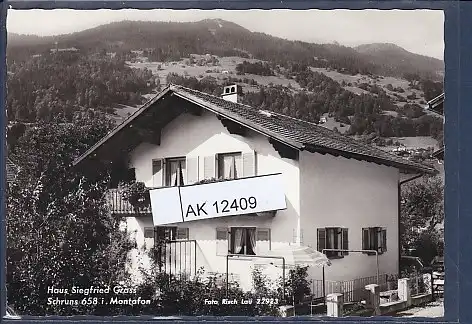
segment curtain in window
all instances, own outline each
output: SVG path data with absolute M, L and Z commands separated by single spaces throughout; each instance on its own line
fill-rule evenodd
M 245 240 L 244 232 L 242 228 L 239 228 L 234 230 L 234 249 L 233 253 L 237 254 L 244 253 L 243 249 L 244 245 L 244 238 Z
M 337 247 L 335 244 L 335 232 L 333 229 L 329 229 L 326 234 L 327 234 L 326 237 L 327 241 L 326 244 L 327 248 L 334 249 L 338 248 Z
M 250 255 L 254 255 L 255 254 L 256 246 L 256 233 L 255 229 L 247 229 L 248 241 L 247 239 L 248 244 L 246 254 Z
M 222 176 L 227 179 L 237 179 L 240 173 L 240 163 L 241 159 L 240 155 L 229 155 L 221 157 L 223 158 L 223 172 Z
M 185 183 L 185 161 L 171 161 L 169 164 L 170 169 L 169 172 L 169 181 L 171 186 L 183 186 Z
M 174 161 L 173 161 L 169 163 L 170 165 L 170 184 L 173 186 L 177 186 L 178 182 L 177 183 L 178 173 L 178 163 L 177 163 Z
M 179 181 L 178 185 L 181 186 L 185 185 L 184 184 L 184 178 L 182 165 L 182 161 L 179 161 L 178 166 L 179 166 L 178 169 L 178 177 Z

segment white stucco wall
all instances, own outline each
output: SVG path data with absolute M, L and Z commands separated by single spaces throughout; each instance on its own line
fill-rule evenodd
M 314 153 L 300 152 L 300 167 L 302 171 L 300 194 L 301 200 L 301 226 L 303 234 L 303 243 L 317 249 L 317 228 L 332 227 L 343 227 L 349 229 L 348 233 L 349 249 L 362 249 L 362 228 L 371 227 L 385 227 L 387 231 L 387 252 L 379 256 L 380 273 L 396 274 L 398 270 L 398 184 L 399 173 L 398 169 L 357 160 Z M 359 253 L 351 253 L 341 259 L 332 260 L 332 266 L 325 269 L 326 280 L 347 280 L 376 275 L 376 257 Z M 315 278 L 321 279 L 321 269 L 312 269 L 312 273 Z
M 234 216 L 185 223 L 184 227 L 189 228 L 189 239 L 197 241 L 197 267 L 203 266 L 209 272 L 224 273 L 226 268 L 226 257 L 217 254 L 216 228 L 251 226 L 271 229 L 271 246 L 272 250 L 292 243 L 300 238 L 299 231 L 302 231 L 303 244 L 317 248 L 316 228 L 325 227 L 349 227 L 349 249 L 362 249 L 361 228 L 378 226 L 387 228 L 387 241 L 388 251 L 380 256 L 380 273 L 396 273 L 398 268 L 398 215 L 397 186 L 399 174 L 397 169 L 340 157 L 302 152 L 298 161 L 282 158 L 265 137 L 250 131 L 246 137 L 231 134 L 212 113 L 205 112 L 202 116 L 182 115 L 175 119 L 162 131 L 161 142 L 159 146 L 146 143 L 139 145 L 130 155 L 130 166 L 135 168 L 137 181 L 145 182 L 147 186 L 152 186 L 152 159 L 186 156 L 191 157 L 199 157 L 199 180 L 203 179 L 204 168 L 203 157 L 220 153 L 256 151 L 256 169 L 258 175 L 282 172 L 284 176 L 284 185 L 287 202 L 287 209 L 279 212 L 273 217 Z M 326 280 L 347 280 L 376 275 L 375 257 L 356 253 L 351 253 L 342 259 L 333 260 L 333 265 L 326 269 Z M 268 261 L 248 259 L 243 261 L 231 260 L 229 264 L 229 272 L 238 274 L 243 287 L 250 287 L 250 266 Z M 144 244 L 144 227 L 152 227 L 152 218 L 127 218 L 128 231 L 137 231 L 136 236 L 138 248 Z M 321 279 L 321 269 L 311 268 L 310 273 L 314 279 Z M 134 268 L 138 263 L 147 264 L 135 251 L 134 256 Z M 271 268 L 272 275 L 281 275 L 280 268 Z M 153 239 L 147 239 L 150 248 Z
M 241 152 L 256 152 L 256 171 L 258 175 L 282 172 L 284 176 L 284 184 L 287 206 L 286 210 L 278 211 L 275 217 L 236 216 L 185 223 L 185 227 L 189 228 L 189 238 L 198 240 L 197 267 L 204 266 L 208 271 L 224 273 L 226 266 L 226 257 L 218 256 L 216 250 L 216 228 L 248 226 L 271 228 L 271 249 L 293 242 L 294 235 L 299 227 L 300 204 L 299 193 L 299 170 L 297 161 L 282 158 L 264 136 L 251 132 L 246 137 L 230 134 L 217 118 L 212 113 L 205 113 L 201 116 L 196 116 L 185 114 L 180 116 L 170 123 L 162 132 L 160 146 L 144 143 L 138 146 L 130 155 L 130 166 L 136 169 L 136 180 L 144 182 L 148 186 L 152 186 L 152 172 L 151 161 L 154 159 L 185 156 L 190 157 L 199 157 L 199 180 L 203 179 L 203 157 L 220 153 Z M 239 272 L 241 283 L 245 286 L 250 280 L 247 266 L 254 264 L 254 258 L 243 261 L 230 260 L 230 272 Z M 143 243 L 143 227 L 153 226 L 151 218 L 145 221 L 141 219 L 129 218 L 127 224 L 130 231 L 137 230 L 137 242 L 139 248 Z M 140 258 L 135 256 L 135 263 Z

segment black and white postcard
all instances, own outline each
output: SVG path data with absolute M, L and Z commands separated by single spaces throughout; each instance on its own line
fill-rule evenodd
M 7 184 L 6 200 L 7 312 L 9 317 L 58 315 L 236 316 L 280 316 L 347 317 L 351 316 L 444 317 L 444 168 L 443 113 L 444 91 L 444 13 L 439 10 L 245 10 L 55 10 L 9 10 L 7 22 Z

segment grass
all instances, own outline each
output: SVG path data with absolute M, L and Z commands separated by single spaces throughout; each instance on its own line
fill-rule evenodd
M 412 100 L 407 99 L 408 103 L 415 103 L 421 105 L 421 101 L 423 98 L 423 94 L 421 91 L 409 88 L 409 82 L 405 79 L 390 77 L 380 77 L 376 80 L 372 77 L 366 75 L 356 74 L 358 75 L 343 74 L 331 69 L 323 68 L 317 68 L 311 67 L 311 70 L 315 72 L 321 73 L 327 76 L 341 84 L 343 81 L 347 84 L 351 83 L 351 86 L 346 86 L 343 88 L 357 94 L 369 93 L 368 91 L 358 88 L 357 86 L 363 83 L 376 84 L 384 90 L 397 105 L 402 106 L 407 102 L 401 102 L 393 95 L 396 94 L 406 99 L 408 95 L 415 93 L 418 99 Z M 401 88 L 406 92 L 400 93 L 390 91 L 386 88 L 389 83 L 395 88 Z
M 195 77 L 201 79 L 206 76 L 211 76 L 222 81 L 229 77 L 241 79 L 245 78 L 254 80 L 259 84 L 266 86 L 270 84 L 286 86 L 291 85 L 293 89 L 301 89 L 298 83 L 294 80 L 288 79 L 281 75 L 275 76 L 261 76 L 252 74 L 236 75 L 236 66 L 244 61 L 248 61 L 252 63 L 260 61 L 260 60 L 237 57 L 217 57 L 219 62 L 217 66 L 209 65 L 200 66 L 195 64 L 189 64 L 188 59 L 183 59 L 179 61 L 169 62 L 136 62 L 134 63 L 128 62 L 128 65 L 133 68 L 147 69 L 151 70 L 153 74 L 158 75 L 160 80 L 161 84 L 165 84 L 168 73 L 176 73 L 180 75 L 185 75 L 189 77 Z M 252 92 L 258 90 L 258 88 L 247 85 L 244 90 Z M 193 54 L 192 56 L 197 60 L 205 56 Z

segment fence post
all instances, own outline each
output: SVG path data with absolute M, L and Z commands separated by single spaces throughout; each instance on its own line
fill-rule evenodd
M 369 303 L 372 308 L 374 309 L 374 314 L 372 315 L 380 315 L 380 286 L 376 284 L 370 284 L 365 286 L 365 289 L 369 291 L 370 293 Z
M 405 301 L 407 303 L 407 307 L 411 306 L 412 302 L 411 298 L 410 283 L 410 279 L 408 278 L 403 278 L 398 280 L 398 296 L 401 301 Z
M 327 316 L 334 317 L 342 317 L 343 315 L 343 305 L 344 301 L 343 294 L 339 293 L 334 293 L 326 296 L 327 308 Z
M 419 292 L 419 273 L 417 269 L 415 269 L 415 294 L 416 296 Z

